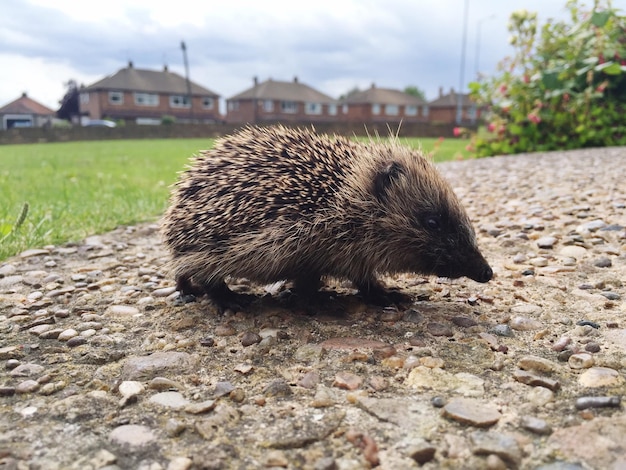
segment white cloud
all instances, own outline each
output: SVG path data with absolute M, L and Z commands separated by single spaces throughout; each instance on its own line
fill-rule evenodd
M 138 68 L 160 69 L 165 62 L 175 71 L 184 74 L 180 41 L 185 39 L 188 49 L 192 79 L 227 98 L 251 86 L 252 77 L 290 80 L 296 75 L 304 82 L 332 96 L 338 96 L 356 85 L 363 89 L 375 81 L 378 86 L 401 88 L 413 84 L 425 90 L 428 98 L 434 98 L 440 86 L 458 88 L 464 0 L 317 0 L 313 2 L 298 2 L 291 0 L 231 0 L 224 2 L 198 2 L 194 0 L 109 0 L 95 11 L 91 2 L 68 0 L 3 0 L 3 13 L 0 17 L 0 105 L 18 97 L 23 91 L 54 109 L 64 93 L 63 83 L 72 78 L 89 84 L 122 68 L 131 59 Z M 474 79 L 477 22 L 493 13 L 496 18 L 482 21 L 480 68 L 484 71 L 494 70 L 496 62 L 508 53 L 506 22 L 511 11 L 521 8 L 539 11 L 540 18 L 562 14 L 565 0 L 550 2 L 543 0 L 470 0 L 465 78 Z

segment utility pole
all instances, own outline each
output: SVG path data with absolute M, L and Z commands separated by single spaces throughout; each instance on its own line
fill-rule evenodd
M 460 125 L 462 121 L 462 107 L 464 84 L 465 56 L 466 52 L 467 32 L 468 14 L 469 0 L 465 0 L 464 12 L 463 27 L 462 45 L 461 60 L 460 75 L 459 84 L 459 89 L 457 95 L 457 106 L 456 121 L 457 125 Z
M 183 54 L 186 78 L 187 91 L 187 95 L 189 103 L 189 114 L 190 120 L 193 120 L 193 108 L 192 101 L 191 84 L 189 76 L 189 68 L 187 56 L 187 51 L 185 42 L 181 40 L 181 47 Z

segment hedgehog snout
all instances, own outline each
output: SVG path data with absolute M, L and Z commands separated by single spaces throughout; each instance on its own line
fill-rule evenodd
M 473 276 L 472 279 L 476 281 L 481 283 L 485 283 L 492 279 L 493 274 L 493 270 L 492 269 L 489 265 L 485 265 L 482 269 L 478 271 L 477 275 Z

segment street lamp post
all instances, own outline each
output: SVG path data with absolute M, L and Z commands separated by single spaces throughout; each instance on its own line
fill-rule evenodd
M 467 33 L 468 12 L 469 6 L 469 0 L 465 0 L 464 9 L 463 30 L 462 41 L 461 64 L 460 68 L 459 87 L 456 98 L 457 104 L 456 121 L 457 125 L 460 125 L 462 121 L 462 113 L 464 81 L 465 57 L 466 53 Z
M 476 51 L 475 56 L 475 67 L 476 81 L 480 81 L 481 78 L 480 73 L 480 66 L 479 59 L 480 55 L 481 37 L 481 27 L 483 22 L 487 20 L 495 18 L 495 13 L 490 15 L 482 18 L 477 21 Z

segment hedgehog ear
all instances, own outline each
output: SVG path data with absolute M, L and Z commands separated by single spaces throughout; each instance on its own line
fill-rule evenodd
M 374 178 L 374 194 L 377 199 L 382 202 L 386 199 L 387 193 L 388 190 L 393 181 L 397 180 L 397 178 L 405 173 L 404 167 L 400 163 L 393 161 L 395 162 L 388 162 L 379 169 Z

